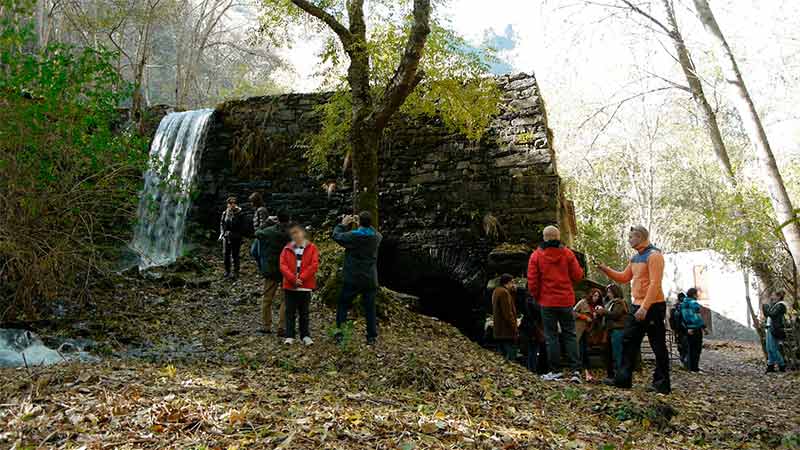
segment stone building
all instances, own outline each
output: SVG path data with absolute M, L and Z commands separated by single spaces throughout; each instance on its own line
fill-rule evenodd
M 439 119 L 411 120 L 398 117 L 384 136 L 380 150 L 380 228 L 385 237 L 379 268 L 383 285 L 421 297 L 426 313 L 464 325 L 479 304 L 486 280 L 502 269 L 522 276 L 529 251 L 540 238 L 543 226 L 560 223 L 567 242 L 575 232 L 570 204 L 564 200 L 544 104 L 533 75 L 521 74 L 498 77 L 502 95 L 500 111 L 478 143 L 447 129 Z M 316 107 L 329 99 L 329 94 L 289 94 L 232 101 L 219 106 L 208 134 L 198 176 L 199 192 L 189 217 L 211 236 L 215 236 L 219 210 L 229 194 L 244 200 L 252 191 L 262 191 L 271 211 L 285 209 L 292 212 L 295 219 L 326 233 L 341 214 L 349 212 L 349 174 L 334 180 L 308 176 L 306 155 L 309 138 L 320 129 L 320 115 Z M 323 188 L 335 181 L 337 188 L 331 192 Z

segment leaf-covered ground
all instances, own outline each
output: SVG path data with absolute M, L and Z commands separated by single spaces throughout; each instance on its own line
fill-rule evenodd
M 312 330 L 315 346 L 285 346 L 273 335 L 258 335 L 260 282 L 249 266 L 236 284 L 211 278 L 210 272 L 192 280 L 189 287 L 170 287 L 180 283 L 168 277 L 158 280 L 120 279 L 113 289 L 114 297 L 90 314 L 91 320 L 77 321 L 52 332 L 89 334 L 98 340 L 105 355 L 101 363 L 0 370 L 0 448 L 23 448 L 342 449 L 502 448 L 583 449 L 800 448 L 800 376 L 793 374 L 762 375 L 759 350 L 752 346 L 714 342 L 707 345 L 704 361 L 705 375 L 673 370 L 675 394 L 659 397 L 642 390 L 648 375 L 638 374 L 635 390 L 621 391 L 602 386 L 541 382 L 535 375 L 464 338 L 454 327 L 394 304 L 381 324 L 379 345 L 365 346 L 363 321 L 357 319 L 354 334 L 344 347 L 335 346 L 328 335 L 335 313 L 317 302 L 312 305 Z

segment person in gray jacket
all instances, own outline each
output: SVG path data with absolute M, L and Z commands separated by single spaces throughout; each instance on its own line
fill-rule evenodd
M 342 222 L 335 227 L 332 236 L 333 240 L 346 249 L 343 273 L 344 280 L 337 306 L 336 325 L 339 331 L 347 321 L 347 315 L 353 300 L 357 295 L 361 294 L 367 323 L 367 343 L 372 344 L 377 340 L 376 307 L 375 301 L 378 287 L 377 264 L 379 248 L 383 236 L 372 226 L 372 215 L 365 211 L 356 216 L 349 215 L 343 217 Z M 358 221 L 358 228 L 350 231 L 351 225 Z M 337 341 L 341 341 L 342 335 L 340 330 L 336 336 Z

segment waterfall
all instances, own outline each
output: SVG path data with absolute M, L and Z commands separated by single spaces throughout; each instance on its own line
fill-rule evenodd
M 213 112 L 212 108 L 185 112 L 170 113 L 161 120 L 150 149 L 148 168 L 144 174 L 144 188 L 140 196 L 138 211 L 138 218 L 131 247 L 139 255 L 139 267 L 144 268 L 171 263 L 181 254 L 186 217 L 191 203 L 191 192 L 204 145 L 208 125 Z

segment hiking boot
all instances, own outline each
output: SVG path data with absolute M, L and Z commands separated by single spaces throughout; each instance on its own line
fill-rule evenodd
M 302 339 L 302 343 L 306 346 L 308 346 L 313 345 L 314 341 L 308 336 L 307 336 Z
M 542 381 L 560 381 L 562 378 L 562 374 L 559 372 L 550 372 L 546 374 L 541 376 Z
M 771 373 L 775 372 L 775 366 L 773 365 L 768 365 L 766 369 L 765 373 Z
M 783 366 L 779 366 L 778 371 L 781 372 L 786 372 L 786 367 L 785 365 Z

